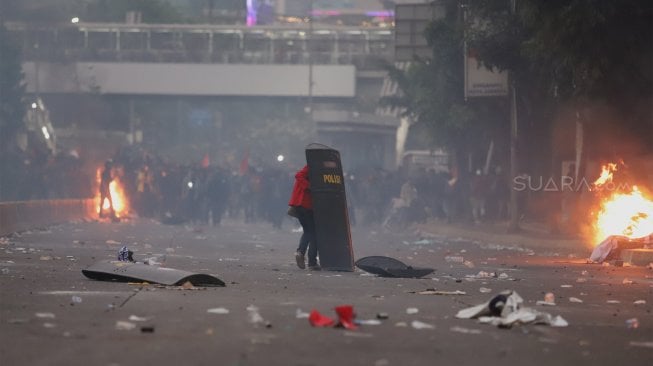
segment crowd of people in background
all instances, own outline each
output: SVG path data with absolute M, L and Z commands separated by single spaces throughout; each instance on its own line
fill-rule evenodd
M 219 224 L 225 217 L 252 222 L 269 222 L 276 228 L 281 228 L 286 216 L 287 201 L 292 187 L 293 175 L 296 168 L 282 164 L 263 166 L 251 164 L 232 166 L 203 161 L 193 165 L 173 163 L 155 154 L 135 148 L 123 148 L 112 157 L 112 173 L 122 186 L 129 204 L 130 213 L 143 217 L 150 217 L 169 223 Z M 377 168 L 365 168 L 345 172 L 345 178 L 350 221 L 353 225 L 360 224 L 405 225 L 433 218 L 449 222 L 480 222 L 505 220 L 508 216 L 509 186 L 504 173 L 499 169 L 489 174 L 477 171 L 462 175 L 419 168 L 390 171 Z M 64 198 L 88 198 L 98 195 L 99 170 L 82 169 L 82 162 L 74 152 L 53 157 L 26 156 L 14 157 L 10 175 L 3 174 L 3 201 Z

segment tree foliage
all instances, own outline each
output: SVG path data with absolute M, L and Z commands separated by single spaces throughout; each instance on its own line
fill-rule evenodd
M 505 111 L 505 103 L 499 102 L 494 98 L 487 100 L 464 100 L 464 66 L 463 61 L 464 39 L 464 30 L 462 20 L 462 14 L 458 9 L 458 1 L 450 0 L 444 2 L 447 8 L 445 17 L 431 23 L 424 34 L 434 52 L 429 60 L 416 60 L 404 71 L 391 67 L 388 75 L 397 83 L 400 92 L 396 95 L 384 98 L 381 102 L 399 109 L 414 122 L 414 129 L 427 131 L 431 147 L 444 147 L 455 153 L 462 155 L 475 150 L 484 150 L 491 139 L 497 138 L 498 132 L 507 122 Z
M 6 29 L 2 23 L 0 23 L 0 143 L 4 148 L 22 126 L 25 113 L 24 92 L 23 76 L 21 66 L 19 49 L 14 43 Z
M 484 63 L 514 72 L 517 82 L 523 87 L 536 83 L 554 97 L 564 100 L 574 99 L 579 100 L 620 100 L 644 94 L 649 96 L 653 90 L 653 47 L 653 31 L 653 5 L 647 1 L 628 0 L 622 1 L 588 0 L 519 0 L 516 4 L 514 13 L 509 10 L 509 1 L 469 0 L 468 5 L 471 21 L 482 20 L 484 25 L 469 33 L 470 44 L 478 50 L 480 58 Z

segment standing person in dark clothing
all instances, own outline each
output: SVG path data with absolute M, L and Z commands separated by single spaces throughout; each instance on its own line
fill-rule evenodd
M 296 262 L 299 268 L 305 269 L 305 256 L 308 248 L 308 268 L 312 270 L 319 270 L 321 269 L 317 261 L 318 252 L 315 240 L 315 225 L 313 213 L 312 199 L 310 191 L 310 185 L 308 173 L 308 166 L 305 166 L 296 173 L 293 189 L 289 203 L 290 208 L 289 212 L 294 211 L 293 215 L 298 219 L 303 229 L 303 233 L 300 239 L 298 248 L 295 254 Z
M 112 174 L 112 160 L 107 160 L 101 175 L 100 188 L 99 186 L 101 201 L 100 199 L 99 216 L 100 218 L 104 217 L 103 210 L 104 202 L 107 198 L 109 202 L 110 217 L 113 218 L 115 217 L 115 213 L 113 205 L 112 198 L 110 190 L 110 184 L 113 179 Z

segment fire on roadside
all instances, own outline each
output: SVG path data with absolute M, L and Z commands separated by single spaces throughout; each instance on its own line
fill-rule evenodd
M 611 163 L 603 165 L 601 174 L 598 179 L 594 182 L 592 190 L 596 192 L 600 200 L 597 208 L 593 213 L 592 231 L 593 237 L 593 245 L 597 245 L 607 238 L 612 235 L 624 236 L 632 240 L 642 238 L 653 234 L 653 200 L 636 186 L 618 185 L 614 183 L 614 173 L 617 169 L 617 164 Z
M 124 185 L 121 180 L 121 174 L 118 174 L 117 169 L 114 169 L 113 179 L 109 186 L 112 202 L 116 217 L 120 218 L 126 216 L 128 212 L 128 202 L 124 187 Z M 110 208 L 109 198 L 105 198 L 104 202 L 102 202 L 102 209 L 105 213 L 109 213 Z M 96 182 L 98 187 L 99 187 L 101 179 L 102 168 L 98 168 L 96 174 Z M 96 207 L 99 207 L 101 197 L 98 189 L 95 197 Z

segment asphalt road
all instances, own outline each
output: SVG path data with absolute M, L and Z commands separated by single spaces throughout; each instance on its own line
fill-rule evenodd
M 118 223 L 86 222 L 64 224 L 1 239 L 0 246 L 0 364 L 5 365 L 393 365 L 653 365 L 653 270 L 640 267 L 617 267 L 583 263 L 589 252 L 579 247 L 556 253 L 541 249 L 503 248 L 485 243 L 438 237 L 422 240 L 411 232 L 387 232 L 378 228 L 352 228 L 355 256 L 382 255 L 394 257 L 411 265 L 433 267 L 437 271 L 423 279 L 396 279 L 375 277 L 362 272 L 315 272 L 297 269 L 292 257 L 299 237 L 287 221 L 283 231 L 275 231 L 266 224 L 245 224 L 232 221 L 219 228 L 199 228 L 163 225 L 142 219 Z M 95 281 L 85 278 L 80 271 L 98 260 L 113 259 L 122 244 L 134 251 L 136 260 L 157 256 L 167 267 L 213 274 L 227 283 L 227 287 L 186 289 L 148 285 Z M 524 325 L 503 329 L 454 316 L 460 309 L 485 302 L 501 290 L 516 290 L 528 306 L 565 318 L 570 326 L 557 328 L 541 325 Z M 352 304 L 359 320 L 375 319 L 381 311 L 390 316 L 379 325 L 362 325 L 356 330 L 314 327 L 297 315 L 314 309 L 335 318 L 334 306 Z M 465 295 L 420 295 L 419 290 L 464 291 Z M 555 294 L 556 306 L 536 306 L 548 291 Z M 264 323 L 251 323 L 249 305 L 257 307 Z M 496 273 L 500 277 L 474 278 L 481 271 Z M 465 263 L 447 262 L 446 256 L 463 256 Z M 429 324 L 433 329 L 414 329 L 413 321 Z M 207 313 L 211 308 L 227 308 L 228 314 Z M 128 322 L 132 330 L 117 329 L 119 322 Z M 628 326 L 627 320 L 637 318 L 638 328 Z M 409 315 L 407 308 L 419 309 Z M 571 302 L 572 296 L 583 302 Z

